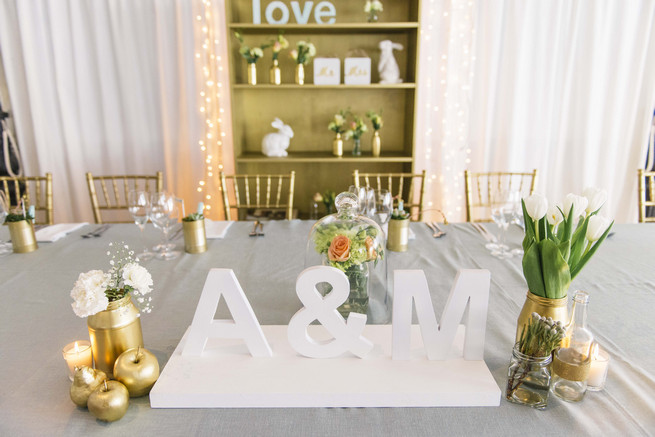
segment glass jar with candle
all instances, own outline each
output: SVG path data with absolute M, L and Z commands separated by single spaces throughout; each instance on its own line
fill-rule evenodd
M 589 294 L 583 291 L 576 291 L 574 298 L 574 313 L 568 336 L 568 347 L 559 348 L 555 353 L 553 360 L 553 376 L 551 390 L 557 397 L 570 402 L 578 402 L 582 400 L 586 391 L 591 359 L 590 354 L 593 341 L 593 335 L 587 327 L 586 322 Z
M 604 388 L 609 365 L 609 354 L 599 347 L 598 343 L 594 343 L 592 347 L 590 372 L 589 373 L 587 381 L 587 390 L 592 391 L 599 391 Z

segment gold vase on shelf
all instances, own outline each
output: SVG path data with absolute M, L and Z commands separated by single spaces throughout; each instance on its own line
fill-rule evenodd
M 381 148 L 381 139 L 378 130 L 375 130 L 372 139 L 372 156 L 374 157 L 378 157 L 380 156 Z
M 518 317 L 517 324 L 516 340 L 519 340 L 524 326 L 530 322 L 532 313 L 535 312 L 544 317 L 550 317 L 556 321 L 560 321 L 565 325 L 569 325 L 569 321 L 567 302 L 567 297 L 556 299 L 544 298 L 536 295 L 528 291 L 526 300 Z
M 296 65 L 295 76 L 295 80 L 296 84 L 303 85 L 305 80 L 305 77 L 304 64 L 300 63 Z
M 200 220 L 188 221 L 182 221 L 185 246 L 185 252 L 192 254 L 204 253 L 207 249 L 205 226 L 204 218 Z
M 269 70 L 269 74 L 270 84 L 279 85 L 281 84 L 281 70 L 279 66 L 279 63 L 277 59 L 273 59 L 273 64 Z
M 333 141 L 333 155 L 339 157 L 343 156 L 343 141 L 340 133 L 337 133 L 335 138 Z
M 14 253 L 27 253 L 36 250 L 38 247 L 36 240 L 33 224 L 30 220 L 21 220 L 19 221 L 6 223 L 9 229 L 10 236 L 12 243 Z
M 257 83 L 257 74 L 256 65 L 253 61 L 253 63 L 248 63 L 248 84 L 251 85 L 256 85 Z
M 117 357 L 125 351 L 139 346 L 143 347 L 143 340 L 139 312 L 132 302 L 131 297 L 128 293 L 126 296 L 116 301 L 109 302 L 107 309 L 90 316 L 87 319 L 89 333 L 92 345 L 92 349 L 96 368 L 105 372 L 109 377 L 113 376 L 114 363 Z

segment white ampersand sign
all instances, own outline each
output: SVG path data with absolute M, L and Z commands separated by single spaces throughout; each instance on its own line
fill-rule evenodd
M 298 277 L 296 283 L 296 292 L 304 306 L 293 316 L 288 325 L 288 340 L 293 349 L 301 355 L 312 358 L 329 358 L 338 356 L 348 351 L 361 358 L 371 351 L 374 344 L 361 335 L 366 324 L 367 316 L 359 313 L 350 313 L 346 322 L 336 309 L 345 302 L 350 292 L 349 282 L 345 274 L 337 268 L 326 266 L 315 266 L 304 270 Z M 307 330 L 309 326 L 314 320 L 318 320 L 334 338 L 325 342 L 316 340 L 310 336 Z M 320 283 L 328 283 L 332 286 L 332 290 L 327 296 L 323 297 L 316 287 Z

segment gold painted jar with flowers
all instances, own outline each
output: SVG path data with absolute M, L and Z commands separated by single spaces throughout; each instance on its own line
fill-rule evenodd
M 383 232 L 377 223 L 366 217 L 358 215 L 358 200 L 356 194 L 345 192 L 339 194 L 335 201 L 337 212 L 321 219 L 313 226 L 308 242 L 306 256 L 306 267 L 317 265 L 327 265 L 338 269 L 344 273 L 350 285 L 350 292 L 346 301 L 336 309 L 346 319 L 351 312 L 366 314 L 370 322 L 383 323 L 389 321 L 391 310 L 391 299 L 387 294 L 386 261 Z M 323 295 L 328 294 L 333 288 L 325 282 L 317 287 Z

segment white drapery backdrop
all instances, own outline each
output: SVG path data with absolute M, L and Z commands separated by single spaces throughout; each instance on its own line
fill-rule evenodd
M 115 0 L 96 2 L 81 0 L 46 1 L 42 0 L 3 0 L 0 4 L 0 41 L 17 134 L 28 176 L 53 172 L 55 222 L 92 221 L 92 214 L 84 175 L 88 170 L 95 174 L 153 174 L 160 169 L 164 171 L 166 188 L 180 196 L 189 204 L 205 199 L 197 192 L 198 180 L 205 176 L 205 157 L 197 144 L 205 133 L 204 119 L 199 115 L 201 74 L 196 57 L 200 28 L 193 25 L 202 6 L 199 1 L 163 0 Z M 216 11 L 223 11 L 222 1 L 214 5 Z M 209 184 L 206 193 L 214 193 L 215 185 Z M 214 16 L 220 22 L 221 12 Z
M 620 222 L 635 222 L 637 217 L 637 168 L 643 168 L 655 98 L 655 4 L 652 0 L 618 1 L 518 1 L 424 0 L 422 4 L 419 86 L 423 91 L 419 93 L 416 148 L 418 169 L 426 168 L 432 176 L 426 189 L 431 208 L 443 208 L 450 220 L 464 221 L 464 197 L 463 170 L 482 171 L 520 171 L 540 169 L 539 190 L 554 201 L 560 200 L 569 192 L 581 193 L 587 185 L 608 189 L 609 197 L 604 213 Z

